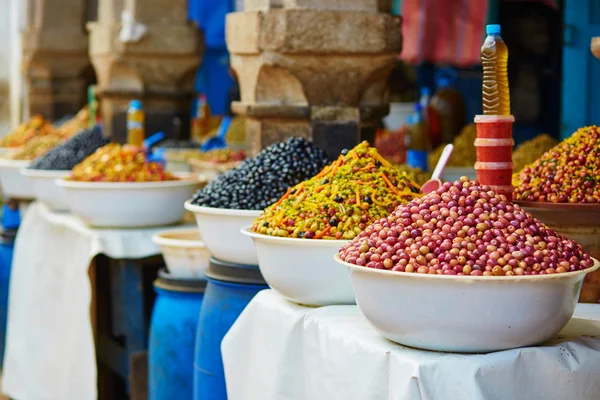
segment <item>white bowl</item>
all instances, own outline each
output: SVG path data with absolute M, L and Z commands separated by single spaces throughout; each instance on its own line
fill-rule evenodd
M 57 185 L 55 180 L 65 178 L 70 175 L 70 171 L 44 170 L 26 169 L 21 169 L 21 174 L 27 177 L 31 182 L 33 186 L 33 192 L 37 200 L 46 204 L 54 211 L 68 211 L 69 207 L 67 201 L 67 192 L 65 188 Z
M 397 343 L 427 350 L 472 353 L 490 352 L 539 344 L 553 337 L 565 327 L 573 314 L 585 275 L 597 269 L 600 265 L 596 259 L 594 266 L 583 271 L 549 275 L 494 277 L 472 276 L 453 276 L 406 273 L 362 267 L 343 262 L 336 253 L 335 260 L 350 269 L 358 307 L 367 319 L 382 336 Z
M 473 180 L 477 179 L 476 178 L 476 171 L 474 167 L 446 167 L 443 172 L 441 179 L 444 181 L 448 181 L 453 182 L 460 179 L 462 176 L 466 176 Z
M 243 234 L 252 238 L 256 247 L 259 267 L 266 282 L 283 297 L 291 301 L 305 305 L 315 306 L 355 304 L 355 300 L 350 275 L 347 269 L 334 261 L 333 256 L 349 241 L 345 240 L 315 240 L 279 237 L 260 234 L 251 231 L 250 226 L 241 230 Z
M 205 272 L 208 267 L 210 255 L 203 241 L 197 228 L 192 229 L 164 231 L 153 236 L 152 241 L 160 247 L 167 269 L 171 275 L 176 278 L 189 279 L 205 279 Z
M 109 182 L 85 182 L 63 180 L 55 181 L 60 186 L 66 188 L 68 204 L 71 211 L 86 223 L 95 227 L 128 228 L 170 225 L 181 221 L 186 211 L 182 206 L 185 200 L 191 197 L 201 184 L 194 180 L 183 180 L 152 182 L 115 183 Z
M 28 160 L 16 160 L 0 159 L 0 184 L 3 194 L 8 198 L 29 200 L 35 198 L 33 187 L 33 183 L 28 178 L 21 174 L 21 170 L 28 167 L 32 162 Z
M 231 263 L 249 265 L 258 265 L 258 259 L 254 245 L 249 237 L 245 236 L 240 232 L 242 228 L 252 224 L 262 213 L 262 211 L 252 210 L 235 210 L 206 207 L 194 205 L 188 200 L 185 204 L 185 209 L 194 213 L 199 230 L 208 250 L 216 259 Z

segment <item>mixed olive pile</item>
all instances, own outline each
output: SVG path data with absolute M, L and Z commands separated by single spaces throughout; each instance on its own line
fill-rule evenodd
M 580 129 L 571 136 L 546 153 L 535 162 L 525 168 L 513 178 L 516 200 L 561 203 L 598 203 L 600 199 L 600 130 L 595 126 L 588 126 Z
M 276 236 L 311 239 L 352 239 L 374 221 L 389 214 L 400 204 L 406 203 L 421 195 L 419 185 L 410 180 L 407 174 L 393 167 L 390 163 L 380 156 L 376 149 L 363 142 L 350 151 L 345 150 L 339 158 L 311 179 L 289 188 L 285 195 L 272 205 L 254 222 L 252 230 L 258 233 Z
M 57 146 L 65 142 L 69 138 L 61 131 L 55 131 L 43 136 L 37 136 L 32 138 L 15 152 L 6 157 L 13 160 L 33 160 L 45 154 Z
M 405 164 L 396 164 L 393 166 L 400 171 L 406 173 L 410 179 L 420 185 L 424 184 L 426 182 L 430 179 L 431 175 L 425 171 L 424 171 L 419 168 L 414 168 L 409 166 Z
M 90 130 L 85 130 L 74 136 L 62 144 L 56 147 L 34 161 L 29 168 L 40 170 L 71 170 L 78 164 L 101 147 L 109 143 L 109 140 L 103 136 L 100 128 L 97 127 Z
M 339 251 L 340 257 L 345 261 L 356 265 L 408 273 L 489 276 L 538 275 L 561 273 L 583 270 L 593 265 L 592 260 L 583 250 L 581 246 L 548 228 L 516 205 L 506 201 L 504 197 L 496 194 L 488 187 L 464 177 L 454 183 L 447 182 L 437 191 L 398 207 L 390 216 L 377 221 Z
M 303 138 L 291 138 L 285 141 L 277 143 L 265 149 L 253 158 L 246 159 L 237 167 L 224 173 L 195 194 L 192 200 L 193 204 L 202 206 L 218 208 L 252 210 L 262 210 L 269 205 L 275 202 L 292 186 L 318 173 L 327 163 L 327 158 L 323 151 Z
M 0 139 L 0 147 L 19 147 L 23 145 L 33 138 L 39 136 L 45 135 L 55 130 L 49 122 L 45 121 L 41 115 L 36 115 L 28 121 L 21 124 L 13 131 L 4 137 Z
M 140 148 L 112 143 L 102 147 L 73 168 L 70 180 L 78 181 L 99 182 L 143 182 L 176 180 L 177 178 L 165 171 L 161 165 L 153 162 L 147 162 L 144 151 Z
M 528 165 L 534 162 L 544 154 L 558 144 L 558 141 L 547 134 L 541 134 L 532 139 L 524 142 L 516 148 L 513 154 L 514 171 L 519 172 Z

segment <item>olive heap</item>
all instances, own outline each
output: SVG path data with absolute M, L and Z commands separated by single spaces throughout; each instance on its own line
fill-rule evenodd
M 408 273 L 485 276 L 543 275 L 583 270 L 592 266 L 594 261 L 583 251 L 581 246 L 548 228 L 516 205 L 506 201 L 505 197 L 494 193 L 489 187 L 464 177 L 453 183 L 447 182 L 438 190 L 397 208 L 391 215 L 376 222 L 339 251 L 341 259 L 351 264 Z
M 151 182 L 160 181 L 177 180 L 177 178 L 165 171 L 160 164 L 153 162 L 148 162 L 143 150 L 137 147 L 129 146 L 122 146 L 119 144 L 111 143 L 100 148 L 72 169 L 71 176 L 67 179 L 75 181 L 96 182 Z
M 90 130 L 85 130 L 74 136 L 64 143 L 46 153 L 46 154 L 36 159 L 29 168 L 40 170 L 71 170 L 79 163 L 93 153 L 99 148 L 109 143 L 109 140 L 103 136 L 100 128 L 96 127 Z
M 376 149 L 363 142 L 350 151 L 344 150 L 339 158 L 314 177 L 291 188 L 274 204 L 267 208 L 263 214 L 255 221 L 252 228 L 254 232 L 275 236 L 310 239 L 352 239 L 377 219 L 390 214 L 399 204 L 406 203 L 421 194 L 418 185 L 411 180 L 407 174 L 395 168 L 386 160 L 380 156 Z
M 285 141 L 274 144 L 263 150 L 254 157 L 244 160 L 239 166 L 224 173 L 195 194 L 192 199 L 192 203 L 196 205 L 217 208 L 251 210 L 262 210 L 279 199 L 292 186 L 318 173 L 328 162 L 324 152 L 303 138 L 290 138 Z
M 513 177 L 513 185 L 515 189 L 515 199 L 523 201 L 551 202 L 556 203 L 598 203 L 600 199 L 600 130 L 595 126 L 588 126 L 580 129 L 571 136 L 547 152 L 540 158 Z

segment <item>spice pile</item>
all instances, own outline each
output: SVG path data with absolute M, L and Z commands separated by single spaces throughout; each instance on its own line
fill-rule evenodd
M 193 204 L 202 206 L 218 208 L 250 210 L 261 210 L 273 203 L 285 193 L 288 188 L 318 173 L 328 162 L 323 151 L 303 138 L 291 138 L 285 141 L 277 143 L 265 149 L 253 158 L 246 159 L 237 167 L 224 173 L 195 194 L 192 200 Z
M 426 182 L 430 179 L 431 175 L 424 171 L 419 168 L 414 168 L 409 166 L 405 164 L 401 164 L 393 166 L 398 169 L 398 170 L 407 174 L 410 179 L 420 185 L 424 184 Z
M 532 139 L 524 142 L 516 148 L 513 154 L 514 171 L 516 172 L 520 171 L 528 165 L 532 163 L 542 156 L 545 153 L 551 149 L 559 143 L 558 141 L 547 134 L 541 134 Z
M 71 170 L 79 163 L 93 153 L 99 148 L 109 143 L 108 139 L 103 137 L 100 128 L 96 127 L 91 130 L 85 130 L 69 139 L 64 143 L 56 147 L 45 154 L 41 157 L 36 159 L 29 168 L 39 170 Z
M 388 217 L 377 221 L 341 250 L 339 254 L 342 260 L 356 265 L 408 273 L 487 276 L 539 275 L 579 271 L 590 267 L 594 264 L 581 246 L 548 228 L 516 205 L 506 201 L 504 197 L 496 194 L 487 187 L 465 177 L 454 183 L 447 182 L 437 191 L 399 207 Z
M 6 157 L 13 160 L 33 160 L 41 156 L 62 143 L 69 138 L 61 130 L 57 130 L 43 136 L 37 136 L 32 138 L 28 141 L 15 152 Z
M 73 168 L 70 180 L 78 181 L 99 182 L 143 182 L 176 180 L 177 178 L 165 171 L 160 164 L 152 162 L 147 162 L 144 152 L 137 147 L 127 146 L 122 146 L 118 144 L 109 144 L 96 151 L 82 162 Z
M 600 130 L 595 126 L 582 128 L 546 153 L 535 162 L 525 168 L 513 177 L 513 186 L 515 186 L 515 200 L 561 203 L 598 203 L 600 199 Z
M 21 124 L 12 132 L 0 139 L 0 147 L 19 147 L 23 145 L 33 138 L 39 136 L 47 134 L 54 131 L 54 129 L 50 123 L 44 120 L 41 115 L 36 115 L 26 122 Z
M 339 158 L 314 177 L 291 188 L 274 204 L 267 208 L 263 214 L 253 223 L 252 231 L 263 234 L 286 237 L 313 239 L 352 239 L 374 221 L 387 215 L 399 205 L 410 201 L 420 195 L 419 186 L 404 173 L 395 168 L 367 143 L 363 142 L 350 151 L 345 150 Z
M 475 124 L 469 124 L 463 128 L 458 136 L 454 139 L 453 143 L 454 149 L 447 164 L 448 167 L 473 167 L 476 161 L 476 152 L 474 144 L 476 137 L 476 128 Z M 430 171 L 434 169 L 446 145 L 440 145 L 429 154 L 428 164 Z

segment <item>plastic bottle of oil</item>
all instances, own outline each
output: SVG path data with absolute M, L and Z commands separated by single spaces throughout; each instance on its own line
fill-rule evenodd
M 133 146 L 142 147 L 145 136 L 145 131 L 144 127 L 145 121 L 145 114 L 143 110 L 141 101 L 137 100 L 131 100 L 127 113 L 127 143 Z
M 508 81 L 507 65 L 508 61 L 508 50 L 506 45 L 500 35 L 501 30 L 499 25 L 487 25 L 486 30 L 487 36 L 481 49 L 481 58 L 483 70 L 482 99 L 483 113 L 487 115 L 510 115 L 510 95 Z
M 428 154 L 431 150 L 431 144 L 428 126 L 424 113 L 425 111 L 419 103 L 416 103 L 414 108 L 415 112 L 411 119 L 410 133 L 408 142 L 409 142 L 407 153 L 406 152 L 407 163 L 410 167 L 419 168 L 425 171 L 428 169 Z

